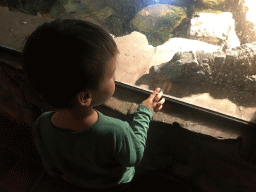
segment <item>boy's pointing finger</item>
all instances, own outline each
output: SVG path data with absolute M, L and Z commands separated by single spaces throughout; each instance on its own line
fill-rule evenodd
M 149 98 L 153 100 L 158 93 L 160 92 L 160 88 L 156 88 L 154 92 L 150 94 L 152 95 L 149 96 Z

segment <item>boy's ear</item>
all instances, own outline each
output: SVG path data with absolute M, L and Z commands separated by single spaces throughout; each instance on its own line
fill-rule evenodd
M 86 106 L 87 107 L 91 105 L 92 98 L 91 96 L 91 92 L 89 91 L 81 91 L 81 92 L 77 94 L 77 99 L 78 105 L 82 106 Z

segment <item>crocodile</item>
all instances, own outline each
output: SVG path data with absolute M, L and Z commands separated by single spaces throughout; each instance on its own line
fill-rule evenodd
M 181 83 L 179 82 L 188 83 L 212 83 L 222 85 L 220 84 L 231 83 L 240 84 L 243 82 L 250 84 L 255 88 L 256 76 L 256 40 L 255 42 L 244 44 L 238 47 L 230 49 L 228 46 L 224 46 L 214 52 L 194 51 L 176 52 L 172 59 L 168 62 L 153 66 L 149 69 L 149 74 L 166 80 L 175 83 Z

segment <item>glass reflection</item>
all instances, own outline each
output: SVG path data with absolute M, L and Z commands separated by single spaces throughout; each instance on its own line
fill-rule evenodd
M 8 0 L 0 2 L 0 8 L 5 18 L 2 23 L 1 45 L 21 51 L 27 36 L 38 26 L 44 22 L 54 19 L 60 16 L 67 18 L 72 18 L 90 21 L 103 27 L 112 34 L 120 50 L 119 67 L 115 78 L 119 81 L 151 90 L 160 87 L 164 89 L 164 93 L 187 102 L 250 121 L 255 112 L 255 97 L 256 90 L 255 83 L 256 79 L 255 58 L 255 29 L 256 21 L 254 16 L 255 2 L 251 0 L 186 0 L 182 1 L 178 0 L 22 0 Z

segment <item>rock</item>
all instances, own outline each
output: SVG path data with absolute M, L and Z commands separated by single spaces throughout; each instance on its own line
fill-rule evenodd
M 50 13 L 54 19 L 60 15 L 72 12 L 75 12 L 77 10 L 78 4 L 73 1 L 75 0 L 69 0 L 65 1 L 57 0 L 55 4 L 51 7 Z
M 143 0 L 145 5 L 148 6 L 148 5 L 157 4 L 167 4 L 171 5 L 184 7 L 199 4 L 197 3 L 201 3 L 199 1 L 189 0 L 157 0 L 159 1 L 153 0 Z
M 122 11 L 124 8 L 125 7 L 134 7 L 134 8 L 136 11 L 137 12 L 141 9 L 141 5 L 140 1 L 136 0 L 117 0 L 119 1 L 113 0 L 105 0 L 105 4 L 113 8 L 116 12 L 120 13 L 120 17 L 122 13 Z
M 111 31 L 117 36 L 119 36 L 129 34 L 135 30 L 131 27 L 131 25 L 130 21 L 134 18 L 135 14 L 141 9 L 141 5 L 140 1 L 134 0 L 122 0 L 118 1 L 112 0 L 106 0 L 105 5 L 106 5 L 112 8 L 115 12 L 115 14 L 113 14 L 108 18 L 104 24 L 110 28 L 112 28 L 108 30 Z
M 214 45 L 204 42 L 196 40 L 183 38 L 172 38 L 162 45 L 157 46 L 157 49 L 168 50 L 172 52 L 176 52 L 181 51 L 181 52 L 188 51 L 196 51 L 203 50 L 206 52 L 212 52 L 217 51 L 220 47 L 221 46 Z
M 251 43 L 256 40 L 256 35 L 254 25 L 255 18 L 254 14 L 256 10 L 254 5 L 255 1 L 253 0 L 228 0 L 227 3 L 226 10 L 228 9 L 233 15 L 234 21 L 235 19 L 236 29 L 236 33 L 238 37 L 240 40 L 241 44 L 250 43 Z
M 195 8 L 197 7 L 193 8 L 193 14 L 196 15 L 200 14 L 201 13 L 209 13 L 213 14 L 218 15 L 221 13 L 223 13 L 223 11 L 219 10 L 209 9 Z M 196 17 L 198 17 L 197 15 Z
M 139 31 L 145 34 L 148 34 L 152 36 L 157 39 L 159 39 L 162 43 L 168 40 L 172 36 L 171 33 L 180 23 L 185 17 L 186 19 L 186 14 L 183 8 L 175 6 L 164 4 L 154 4 L 156 5 L 151 5 L 145 8 L 144 8 L 136 14 L 135 18 L 131 21 L 132 26 Z
M 249 0 L 244 0 L 244 6 L 247 11 L 246 13 L 246 17 L 248 21 L 253 23 L 254 27 L 254 29 L 256 29 L 255 24 L 256 26 L 255 13 L 256 10 L 255 5 L 255 1 Z
M 83 5 L 92 9 L 98 9 L 102 8 L 102 5 L 103 7 L 105 2 L 101 0 L 80 0 Z
M 255 1 L 251 0 L 244 0 L 244 4 L 243 6 L 242 13 L 240 14 L 244 14 L 246 15 L 245 19 L 247 19 L 243 22 L 241 24 L 243 28 L 244 33 L 244 37 L 248 38 L 248 41 L 245 43 L 249 43 L 256 40 L 256 28 L 255 11 L 256 13 Z
M 92 17 L 88 13 L 82 14 L 80 12 L 77 12 L 73 13 L 68 13 L 64 15 L 61 15 L 62 18 L 77 19 L 86 21 L 91 22 L 104 28 L 104 26 L 103 26 L 96 20 Z
M 202 0 L 202 3 L 205 5 L 219 5 L 225 2 L 227 0 Z
M 127 83 L 132 85 L 136 85 L 136 81 L 141 77 L 147 73 L 150 67 L 149 66 L 150 63 L 154 53 L 154 48 L 150 45 L 148 44 L 147 37 L 143 34 L 139 32 L 135 31 L 131 33 L 131 34 L 120 37 L 116 37 L 115 40 L 119 50 L 120 50 L 120 54 L 118 58 L 118 64 L 119 62 L 118 68 L 116 74 L 116 80 L 118 81 Z
M 108 31 L 116 36 L 124 35 L 123 34 L 123 30 L 124 32 L 122 21 L 118 16 L 112 15 L 111 16 L 107 18 L 104 26 L 106 26 L 106 28 Z
M 222 46 L 220 45 L 228 44 L 231 48 L 234 47 L 240 46 L 240 42 L 237 36 L 236 37 L 235 26 L 235 22 L 232 17 L 232 13 L 227 12 L 217 13 L 217 15 L 215 10 L 214 13 L 206 13 L 202 11 L 203 12 L 197 12 L 198 14 L 193 15 L 192 19 L 191 20 L 191 27 L 189 31 L 189 38 L 198 40 L 212 44 Z
M 61 4 L 57 2 L 52 8 L 51 11 L 52 17 L 55 17 L 53 18 L 60 16 L 64 18 L 77 19 L 78 19 L 91 22 L 101 26 L 102 27 L 103 27 L 102 23 L 106 22 L 106 20 L 110 17 L 115 14 L 115 12 L 111 7 L 107 6 L 104 7 L 100 9 L 90 9 L 84 5 L 82 4 L 78 4 L 74 5 L 77 6 L 72 8 L 76 9 L 73 11 L 73 9 L 66 9 L 65 6 L 69 6 L 65 4 Z M 68 2 L 73 2 L 69 0 Z M 58 7 L 57 11 L 56 8 L 56 7 Z
M 103 8 L 102 9 L 93 11 L 93 13 L 97 18 L 97 19 L 101 22 L 107 21 L 105 20 L 116 12 L 111 8 L 112 7 L 107 6 Z

